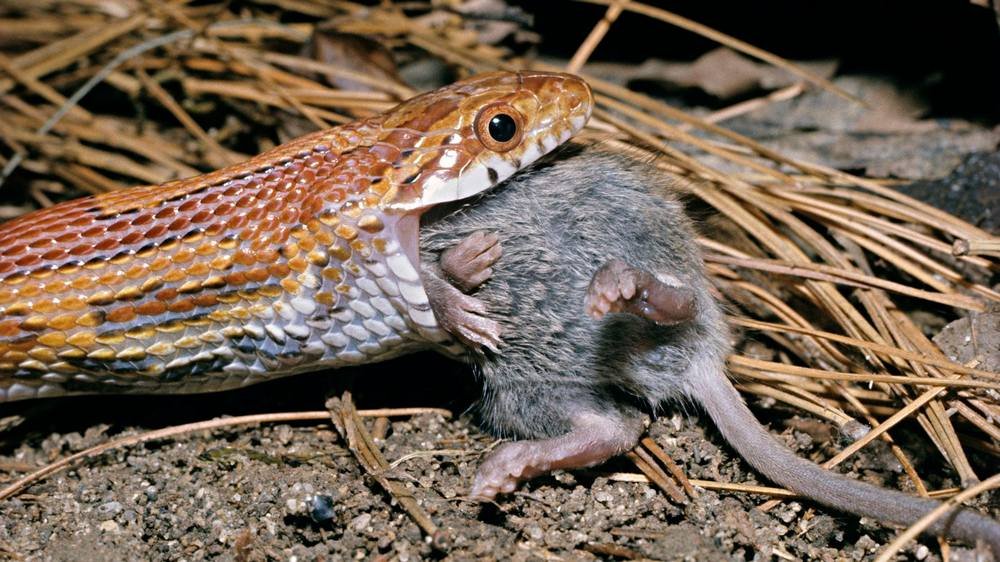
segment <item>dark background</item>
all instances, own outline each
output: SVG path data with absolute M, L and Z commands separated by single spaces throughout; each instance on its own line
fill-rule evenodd
M 651 0 L 646 2 L 716 29 L 778 55 L 792 60 L 839 59 L 839 74 L 872 74 L 887 77 L 905 86 L 921 90 L 931 104 L 931 116 L 957 116 L 995 123 L 1000 122 L 1000 37 L 996 11 L 964 1 L 906 1 L 852 0 L 824 2 L 793 0 L 730 1 Z M 649 58 L 692 60 L 719 45 L 691 32 L 639 14 L 623 12 L 596 50 L 590 60 L 612 62 L 640 62 Z M 544 38 L 539 50 L 544 54 L 568 58 L 593 27 L 583 22 L 597 22 L 606 11 L 606 6 L 569 1 L 510 0 L 534 16 L 534 29 Z

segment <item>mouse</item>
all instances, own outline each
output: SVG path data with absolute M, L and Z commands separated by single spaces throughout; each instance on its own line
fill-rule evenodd
M 479 467 L 471 487 L 471 496 L 488 499 L 514 491 L 521 482 L 555 470 L 591 467 L 633 448 L 643 434 L 645 417 L 679 400 L 700 406 L 734 450 L 766 478 L 820 504 L 887 523 L 910 525 L 941 503 L 857 481 L 800 458 L 766 431 L 728 378 L 724 361 L 733 348 L 722 305 L 712 294 L 692 224 L 676 194 L 676 181 L 647 160 L 599 144 L 567 147 L 472 202 L 427 215 L 421 229 L 422 262 L 436 265 L 441 276 L 481 303 L 478 314 L 499 326 L 500 343 L 496 346 L 470 345 L 467 359 L 482 383 L 482 398 L 475 407 L 476 419 L 489 434 L 509 440 L 490 453 Z M 958 508 L 929 527 L 926 532 L 974 542 L 981 539 L 1000 555 L 1000 522 L 968 508 Z

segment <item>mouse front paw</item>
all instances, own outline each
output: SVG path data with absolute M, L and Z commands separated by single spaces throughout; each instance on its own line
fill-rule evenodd
M 442 253 L 439 262 L 440 268 L 454 285 L 466 293 L 473 291 L 491 277 L 493 272 L 492 267 L 500 258 L 502 254 L 502 247 L 496 234 L 485 231 L 476 231 Z
M 465 346 L 475 351 L 481 351 L 484 347 L 498 354 L 500 348 L 502 331 L 500 323 L 488 317 L 487 305 L 479 299 L 465 294 L 440 276 L 435 267 L 429 265 L 422 268 L 422 278 L 433 312 L 440 326 Z
M 585 310 L 591 316 L 599 319 L 609 312 L 619 312 L 624 302 L 634 297 L 636 290 L 637 271 L 619 259 L 612 259 L 601 266 L 593 276 L 587 291 L 585 302 Z
M 620 260 L 614 259 L 605 263 L 594 275 L 588 288 L 584 304 L 585 312 L 598 320 L 610 312 L 627 312 L 662 325 L 672 325 L 690 320 L 695 314 L 695 297 L 693 291 L 685 287 L 668 285 L 649 272 L 635 268 Z
M 466 346 L 477 350 L 484 347 L 495 353 L 499 353 L 499 348 L 502 341 L 500 324 L 486 316 L 487 310 L 485 303 L 478 299 L 462 293 L 456 289 L 445 304 L 436 310 L 439 322 L 443 328 L 461 341 Z

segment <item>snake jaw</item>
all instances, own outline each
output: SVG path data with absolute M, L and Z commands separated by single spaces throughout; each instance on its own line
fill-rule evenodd
M 420 213 L 407 213 L 402 215 L 396 224 L 396 234 L 404 253 L 415 271 L 420 272 L 421 266 L 419 243 Z

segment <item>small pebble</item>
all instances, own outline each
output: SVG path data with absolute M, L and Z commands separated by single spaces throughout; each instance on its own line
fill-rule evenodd
M 371 522 L 372 516 L 368 513 L 364 513 L 354 518 L 351 522 L 350 527 L 358 532 L 362 532 L 368 527 Z
M 313 497 L 309 504 L 309 513 L 312 520 L 318 523 L 322 523 L 330 520 L 335 517 L 334 505 L 334 501 L 332 497 L 328 495 L 318 495 Z
M 112 518 L 123 510 L 123 507 L 121 503 L 117 501 L 110 501 L 97 507 L 97 512 L 100 517 L 105 520 Z
M 839 429 L 839 434 L 841 442 L 845 444 L 852 443 L 860 439 L 870 432 L 871 428 L 867 425 L 855 420 L 851 420 L 843 425 Z
M 783 522 L 788 523 L 795 519 L 797 515 L 794 510 L 782 510 L 778 515 L 779 519 Z

